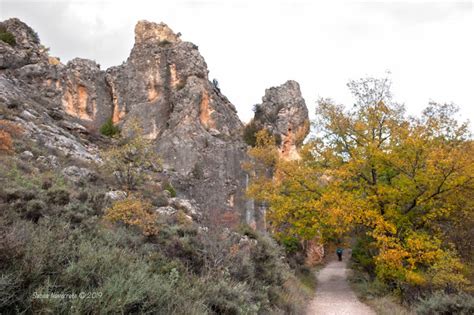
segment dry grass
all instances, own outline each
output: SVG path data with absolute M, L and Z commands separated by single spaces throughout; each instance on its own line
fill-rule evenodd
M 365 299 L 364 302 L 370 306 L 377 314 L 382 315 L 414 315 L 415 313 L 406 308 L 399 303 L 395 297 L 389 296 L 382 297 L 377 297 L 370 299 Z

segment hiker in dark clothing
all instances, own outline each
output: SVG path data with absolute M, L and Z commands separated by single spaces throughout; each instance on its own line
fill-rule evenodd
M 341 248 L 337 248 L 336 252 L 338 257 L 338 260 L 341 261 L 342 261 L 342 259 L 343 249 Z

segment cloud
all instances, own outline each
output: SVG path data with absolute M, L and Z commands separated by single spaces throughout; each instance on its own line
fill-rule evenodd
M 382 14 L 391 18 L 400 23 L 417 24 L 434 22 L 441 23 L 445 20 L 457 15 L 471 14 L 472 12 L 473 5 L 471 1 L 449 2 L 433 2 L 370 2 L 360 3 L 360 5 L 372 10 L 374 14 Z
M 457 103 L 462 107 L 464 116 L 474 117 L 474 96 L 471 92 L 474 72 L 472 39 L 474 34 L 472 2 L 411 2 L 335 1 L 322 3 L 308 0 L 286 1 L 261 0 L 201 1 L 182 0 L 130 1 L 100 1 L 0 0 L 0 19 L 17 16 L 35 29 L 45 45 L 51 47 L 51 53 L 60 57 L 63 62 L 78 56 L 93 59 L 107 67 L 120 64 L 127 58 L 134 41 L 134 25 L 140 19 L 166 23 L 176 31 L 183 34 L 182 38 L 198 45 L 209 66 L 211 79 L 215 77 L 219 80 L 222 90 L 236 106 L 242 119 L 248 121 L 252 115 L 251 106 L 261 101 L 265 88 L 281 84 L 290 78 L 299 82 L 311 113 L 314 113 L 315 100 L 319 97 L 333 97 L 338 103 L 351 104 L 352 98 L 346 87 L 347 81 L 368 75 L 373 76 L 384 75 L 386 70 L 392 71 L 394 97 L 405 103 L 411 113 L 420 112 L 430 99 Z

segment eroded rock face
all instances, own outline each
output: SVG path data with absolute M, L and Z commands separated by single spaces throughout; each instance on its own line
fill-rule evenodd
M 67 114 L 78 119 L 84 125 L 92 131 L 97 131 L 104 122 L 112 116 L 112 103 L 111 94 L 106 84 L 105 77 L 105 72 L 100 70 L 100 66 L 96 62 L 85 59 L 76 58 L 71 61 L 62 69 L 60 80 L 54 83 L 60 91 L 62 107 Z
M 18 19 L 16 18 L 12 18 L 0 23 L 0 27 L 14 35 L 16 44 L 12 46 L 0 40 L 0 69 L 14 68 L 18 68 L 28 64 L 32 64 L 47 60 L 46 50 L 40 43 L 38 35 L 27 25 Z
M 121 126 L 124 131 L 135 121 L 141 125 L 145 137 L 152 140 L 157 151 L 163 160 L 165 176 L 170 179 L 180 197 L 195 200 L 195 204 L 206 216 L 215 218 L 231 212 L 249 223 L 262 221 L 261 213 L 245 195 L 247 177 L 240 164 L 247 159 L 247 148 L 242 139 L 242 125 L 235 108 L 213 83 L 209 82 L 207 65 L 196 45 L 183 41 L 166 24 L 141 21 L 135 27 L 135 43 L 127 60 L 121 65 L 103 71 L 95 61 L 77 58 L 64 65 L 56 58 L 50 57 L 40 43 L 35 33 L 24 23 L 16 19 L 10 19 L 0 24 L 15 36 L 18 45 L 13 46 L 0 42 L 0 107 L 19 103 L 19 114 L 16 121 L 22 125 L 29 137 L 78 159 L 99 162 L 97 147 L 94 142 L 101 125 L 109 119 Z M 307 109 L 296 82 L 289 81 L 282 86 L 268 89 L 254 119 L 282 137 L 281 154 L 294 159 L 297 155 L 296 147 L 308 132 Z
M 281 156 L 286 159 L 298 159 L 299 155 L 297 149 L 309 132 L 309 119 L 307 107 L 301 93 L 299 84 L 295 81 L 288 81 L 280 86 L 267 89 L 265 95 L 262 99 L 262 103 L 256 106 L 254 121 L 256 124 L 267 129 L 281 140 L 280 151 Z
M 196 45 L 188 42 L 183 42 L 165 25 L 140 20 L 135 29 L 135 44 L 127 61 L 120 66 L 108 69 L 106 79 L 112 93 L 114 122 L 120 122 L 125 128 L 134 121 L 138 121 L 143 129 L 146 137 L 155 141 L 157 151 L 163 159 L 166 169 L 178 191 L 195 200 L 208 213 L 218 214 L 227 211 L 243 211 L 245 206 L 244 193 L 245 174 L 239 165 L 245 157 L 246 148 L 241 139 L 242 125 L 232 104 L 209 82 L 207 66 Z

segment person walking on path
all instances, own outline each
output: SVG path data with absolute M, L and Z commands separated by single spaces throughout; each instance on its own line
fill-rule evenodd
M 338 257 L 338 260 L 341 261 L 342 261 L 342 259 L 343 249 L 341 248 L 337 248 L 336 253 Z
M 345 248 L 345 254 L 343 258 L 341 253 L 342 262 L 337 261 L 334 256 L 331 255 L 333 259 L 326 264 L 317 274 L 317 286 L 315 296 L 307 306 L 306 315 L 377 315 L 372 309 L 358 300 L 356 295 L 351 288 L 347 279 L 351 272 L 347 265 L 351 255 L 351 248 Z

